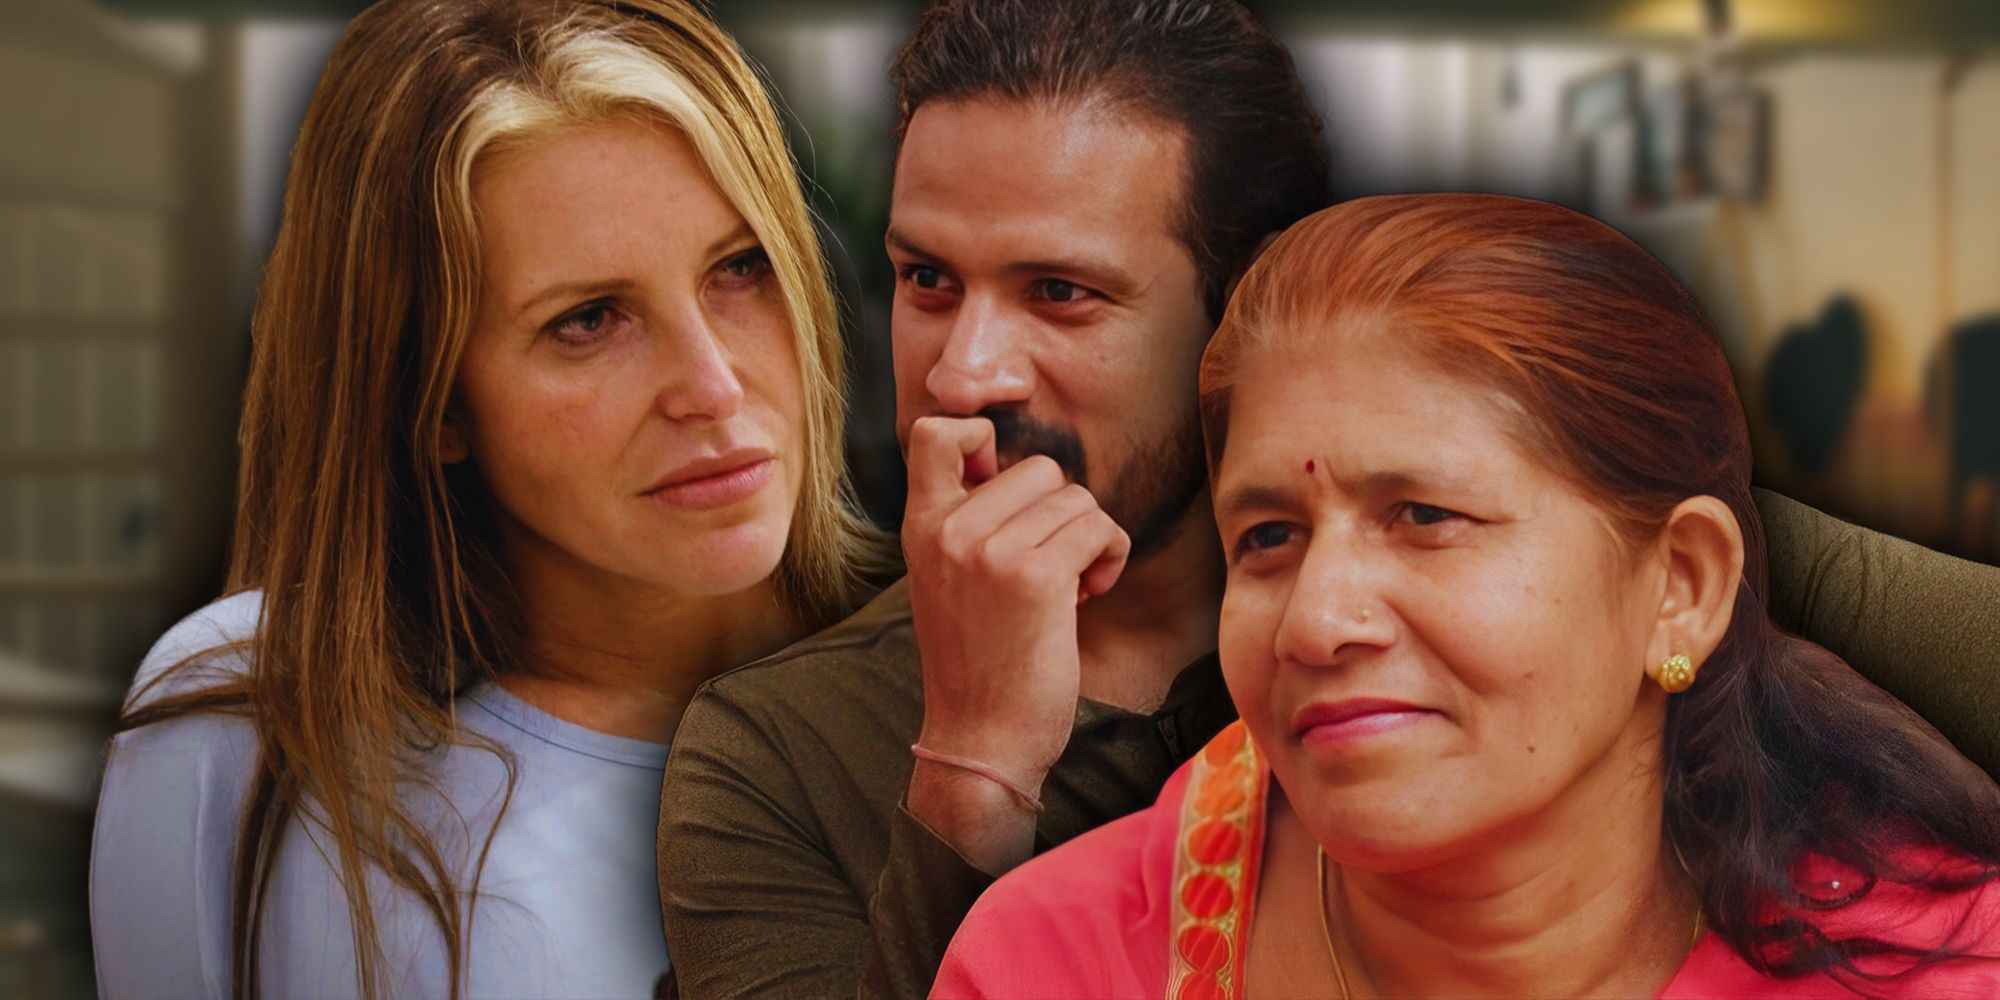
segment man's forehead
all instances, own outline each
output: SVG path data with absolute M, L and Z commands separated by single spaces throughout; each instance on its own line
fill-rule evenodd
M 907 248 L 943 252 L 962 243 L 992 250 L 1004 245 L 1023 249 L 1052 244 L 1065 253 L 1130 253 L 1136 243 L 1176 242 L 1184 186 L 1185 139 L 1180 129 L 1106 101 L 978 99 L 928 102 L 913 114 L 898 154 L 891 208 L 891 227 Z

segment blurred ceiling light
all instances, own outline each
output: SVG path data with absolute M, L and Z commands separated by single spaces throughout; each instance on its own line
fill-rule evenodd
M 1618 30 L 1650 35 L 1694 35 L 1702 32 L 1706 21 L 1703 0 L 1632 0 L 1620 7 L 1611 19 L 1613 27 Z
M 1739 0 L 1735 5 L 1735 21 L 1740 32 L 1749 39 L 1785 41 L 1852 40 L 1899 33 L 1912 27 L 1921 27 L 1922 17 L 1911 17 L 1912 8 L 1904 5 L 1883 4 L 1876 0 Z

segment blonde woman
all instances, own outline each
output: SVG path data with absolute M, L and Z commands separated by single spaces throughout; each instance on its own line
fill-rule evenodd
M 332 55 L 295 150 L 283 222 L 255 321 L 255 354 L 241 432 L 240 508 L 230 595 L 172 629 L 142 665 L 109 757 L 95 836 L 91 898 L 100 987 L 106 995 L 648 995 L 668 966 L 656 894 L 654 830 L 667 743 L 695 686 L 845 614 L 883 577 L 890 549 L 855 515 L 841 465 L 840 346 L 823 263 L 773 108 L 732 41 L 680 0 L 389 0 L 359 16 Z

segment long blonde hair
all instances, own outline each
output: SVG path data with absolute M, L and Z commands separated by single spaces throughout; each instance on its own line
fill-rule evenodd
M 253 724 L 261 747 L 233 862 L 233 986 L 238 996 L 257 992 L 259 926 L 278 844 L 291 821 L 308 819 L 327 834 L 353 926 L 360 991 L 379 994 L 382 960 L 370 871 L 417 898 L 444 933 L 452 994 L 462 992 L 465 936 L 486 848 L 467 887 L 404 799 L 412 788 L 432 787 L 423 763 L 440 745 L 475 745 L 510 758 L 455 726 L 456 694 L 516 662 L 522 627 L 484 501 L 471 474 L 441 461 L 440 434 L 474 313 L 480 275 L 472 187 L 481 158 L 569 125 L 633 116 L 681 131 L 767 252 L 789 314 L 807 403 L 804 481 L 778 577 L 783 598 L 799 620 L 814 627 L 842 616 L 893 570 L 892 546 L 858 515 L 842 458 L 844 359 L 826 266 L 775 109 L 733 40 L 684 0 L 385 0 L 357 17 L 332 53 L 294 148 L 282 223 L 253 321 L 254 352 L 240 433 L 242 456 L 230 592 L 262 589 L 261 623 L 241 645 L 255 666 L 197 691 L 148 701 L 136 691 L 119 726 L 125 730 L 202 710 L 240 713 Z

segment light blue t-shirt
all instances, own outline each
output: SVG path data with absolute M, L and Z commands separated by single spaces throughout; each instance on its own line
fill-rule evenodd
M 464 694 L 457 704 L 460 725 L 512 752 L 518 780 L 490 845 L 468 936 L 464 995 L 471 997 L 649 997 L 668 965 L 657 892 L 655 834 L 667 745 L 605 735 L 556 719 L 490 683 Z M 239 717 L 199 713 L 119 735 L 110 747 L 96 820 L 91 867 L 91 920 L 100 993 L 108 997 L 227 997 L 231 987 L 231 878 L 244 801 L 257 748 L 251 725 Z M 263 996 L 290 997 L 356 996 L 354 940 L 331 840 L 317 824 L 293 822 L 281 844 L 263 920 L 260 973 Z M 491 752 L 453 745 L 428 758 L 441 796 L 411 788 L 404 801 L 423 820 L 466 889 L 502 799 L 506 770 Z M 371 884 L 383 954 L 383 983 L 390 997 L 443 997 L 450 988 L 442 936 L 422 905 L 375 873 Z M 187 618 L 160 640 L 138 671 L 134 691 L 187 656 L 255 633 L 261 596 L 253 592 L 224 599 Z M 176 675 L 147 697 L 205 687 L 201 678 Z M 240 654 L 222 668 L 246 669 Z

